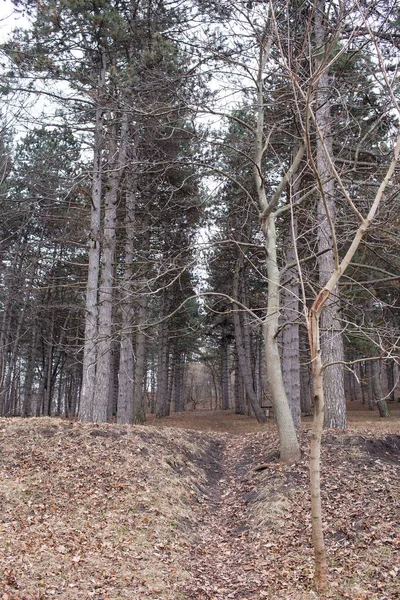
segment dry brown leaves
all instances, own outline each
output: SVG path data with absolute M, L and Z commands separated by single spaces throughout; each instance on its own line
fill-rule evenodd
M 146 598 L 157 600 L 253 600 L 257 598 L 307 600 L 319 597 L 312 589 L 313 563 L 310 533 L 307 451 L 309 433 L 303 432 L 304 459 L 294 467 L 282 468 L 276 458 L 276 434 L 270 426 L 266 432 L 243 435 L 150 427 L 80 424 L 51 419 L 0 419 L 0 600 L 42 600 L 50 598 L 107 600 Z M 385 431 L 356 431 L 325 434 L 323 461 L 323 490 L 331 584 L 328 599 L 379 600 L 399 598 L 399 455 L 394 434 L 390 439 Z M 265 468 L 259 472 L 253 469 L 262 463 Z
M 47 419 L 15 420 L 0 421 L 0 496 L 2 511 L 0 526 L 0 589 L 11 598 L 37 599 L 42 598 L 177 598 L 174 590 L 185 575 L 176 568 L 175 559 L 188 545 L 188 534 L 195 524 L 191 506 L 205 480 L 203 470 L 196 466 L 192 456 L 200 456 L 205 452 L 192 433 L 167 430 L 158 431 L 143 427 L 132 428 L 112 425 L 85 425 Z

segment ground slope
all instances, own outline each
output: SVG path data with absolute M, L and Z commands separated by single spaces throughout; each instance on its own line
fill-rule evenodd
M 307 430 L 302 433 L 303 460 L 293 468 L 281 468 L 276 456 L 276 433 L 273 426 L 246 435 L 167 428 L 82 424 L 50 419 L 0 419 L 0 600 L 89 599 L 106 600 L 151 598 L 155 600 L 302 599 L 319 598 L 312 590 L 312 568 L 307 461 L 309 443 Z M 355 430 L 325 434 L 323 488 L 331 584 L 328 597 L 378 600 L 399 598 L 399 511 L 400 437 L 394 431 Z

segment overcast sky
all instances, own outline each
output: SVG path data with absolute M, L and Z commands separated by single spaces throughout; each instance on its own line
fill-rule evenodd
M 0 0 L 0 42 L 4 42 L 10 32 L 14 27 L 21 26 L 27 23 L 26 19 L 15 13 L 13 5 L 10 0 Z

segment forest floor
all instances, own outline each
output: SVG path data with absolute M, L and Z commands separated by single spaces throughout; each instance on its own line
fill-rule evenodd
M 0 600 L 89 600 L 145 599 L 162 600 L 307 600 L 323 598 L 313 590 L 313 555 L 310 539 L 310 502 L 308 484 L 309 422 L 304 423 L 301 434 L 302 460 L 293 467 L 282 467 L 278 462 L 276 429 L 272 422 L 260 427 L 253 419 L 228 413 L 197 410 L 168 418 L 142 427 L 85 424 L 56 419 L 0 419 Z M 349 420 L 351 428 L 342 432 L 324 432 L 322 482 L 326 540 L 330 570 L 330 587 L 326 599 L 389 600 L 400 598 L 400 409 L 395 405 L 390 420 L 381 420 L 375 415 L 351 410 Z

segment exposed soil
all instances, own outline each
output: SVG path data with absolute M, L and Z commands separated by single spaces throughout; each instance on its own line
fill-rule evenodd
M 276 455 L 277 437 L 273 423 L 260 427 L 252 419 L 231 414 L 199 411 L 166 419 L 162 427 L 137 427 L 83 424 L 51 419 L 0 419 L 0 600 L 89 599 L 106 600 L 151 598 L 155 600 L 249 600 L 268 598 L 272 600 L 305 600 L 319 598 L 313 589 L 313 555 L 310 540 L 308 473 L 309 432 L 306 425 L 301 435 L 303 460 L 293 468 L 281 467 Z M 330 576 L 329 599 L 388 600 L 399 598 L 399 513 L 400 437 L 399 420 L 393 417 L 384 427 L 360 426 L 344 432 L 324 433 L 322 482 Z M 184 422 L 192 429 L 176 428 Z
M 200 600 L 226 598 L 260 598 L 263 589 L 262 580 L 262 563 L 257 546 L 250 535 L 250 527 L 246 513 L 249 500 L 254 496 L 253 490 L 247 481 L 250 464 L 256 462 L 258 451 L 255 447 L 250 448 L 251 452 L 244 452 L 243 443 L 231 436 L 221 434 L 221 439 L 215 442 L 220 454 L 217 468 L 212 468 L 209 487 L 202 503 L 202 512 L 198 521 L 199 525 L 191 545 L 189 563 L 194 579 L 186 590 L 186 597 Z

